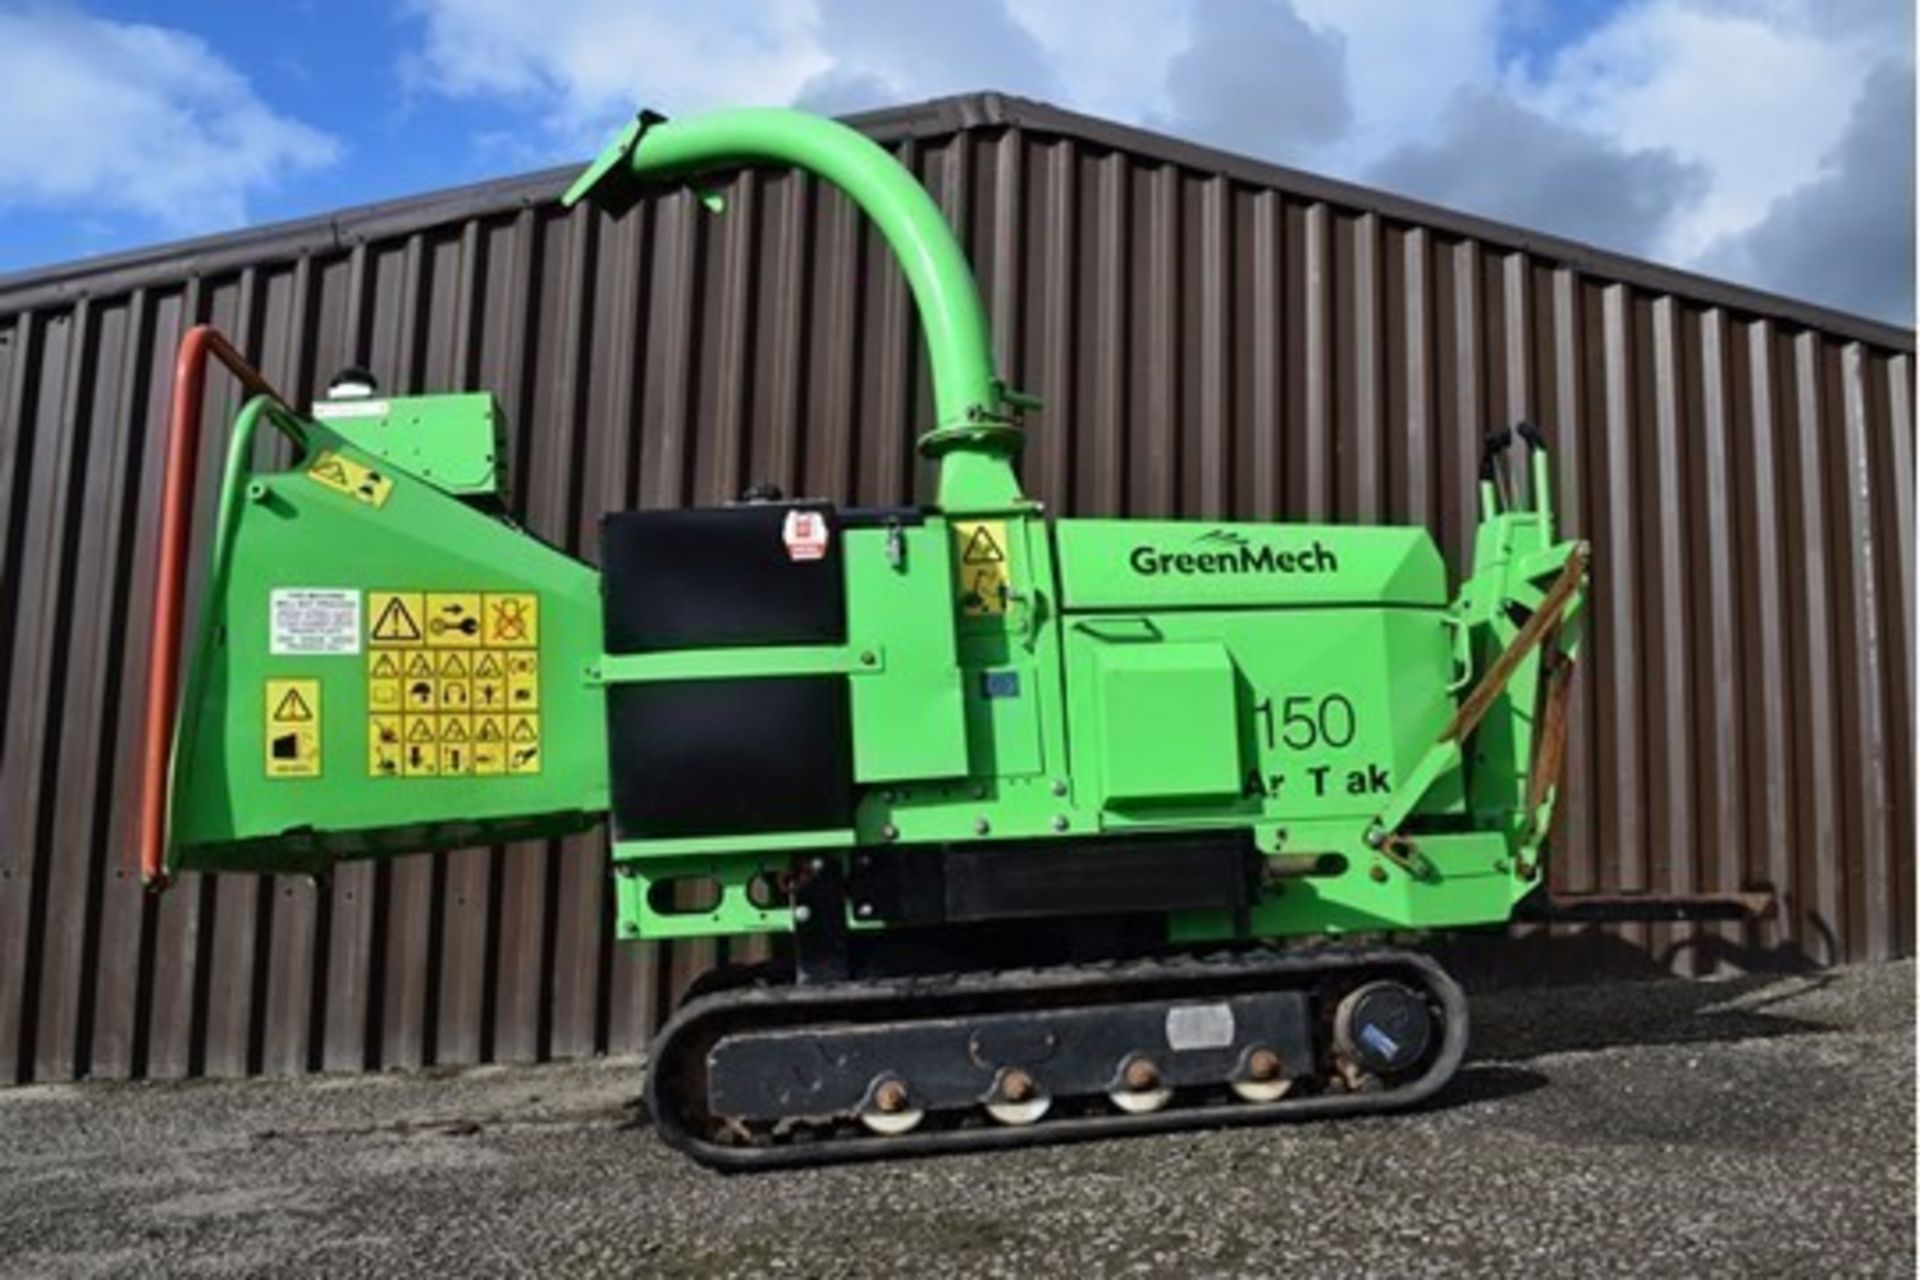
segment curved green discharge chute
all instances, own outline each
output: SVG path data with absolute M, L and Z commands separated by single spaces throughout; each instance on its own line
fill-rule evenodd
M 811 172 L 841 190 L 872 219 L 896 255 L 912 291 L 928 345 L 938 421 L 919 443 L 924 454 L 942 459 L 939 500 L 947 508 L 1001 507 L 1022 499 L 1011 462 L 1023 440 L 1014 415 L 1030 401 L 1008 391 L 995 372 L 985 314 L 967 258 L 937 205 L 919 182 L 885 150 L 857 131 L 831 120 L 787 109 L 751 108 L 670 121 L 644 112 L 589 167 L 562 198 L 568 208 L 586 198 L 616 214 L 632 203 L 645 183 L 670 181 L 708 170 L 760 163 L 784 163 Z

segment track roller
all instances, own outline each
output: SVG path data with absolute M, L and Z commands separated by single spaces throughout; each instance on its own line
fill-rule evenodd
M 1173 1089 L 1163 1086 L 1161 1072 L 1149 1057 L 1135 1054 L 1122 1065 L 1117 1086 L 1107 1091 L 1107 1098 L 1123 1112 L 1135 1115 L 1150 1114 L 1166 1106 L 1173 1096 Z
M 1052 1098 L 1042 1092 L 1030 1073 L 1019 1067 L 1010 1067 L 1002 1070 L 995 1082 L 994 1100 L 987 1102 L 984 1107 L 989 1116 L 1000 1124 L 1016 1127 L 1037 1123 L 1051 1108 Z
M 858 1113 L 859 1120 L 870 1131 L 884 1137 L 900 1136 L 916 1129 L 925 1117 L 925 1110 L 910 1106 L 911 1094 L 904 1081 L 890 1076 L 878 1078 L 873 1082 Z
M 1292 1088 L 1294 1081 L 1285 1075 L 1282 1060 L 1273 1049 L 1263 1046 L 1253 1046 L 1244 1056 L 1240 1071 L 1230 1083 L 1230 1087 L 1239 1098 L 1250 1103 L 1265 1103 L 1277 1101 L 1285 1096 Z

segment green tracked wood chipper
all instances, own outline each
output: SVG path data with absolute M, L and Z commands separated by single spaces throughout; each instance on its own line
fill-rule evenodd
M 488 394 L 384 396 L 356 377 L 300 414 L 204 329 L 182 350 L 167 486 L 150 710 L 144 867 L 155 882 L 178 870 L 319 873 L 333 863 L 568 833 L 608 822 L 619 935 L 630 940 L 777 934 L 776 961 L 701 981 L 653 1045 L 646 1091 L 658 1132 L 702 1162 L 740 1168 L 1405 1107 L 1443 1088 L 1465 1051 L 1468 1018 L 1460 987 L 1425 955 L 1361 943 L 1369 935 L 1502 924 L 1542 888 L 1587 563 L 1585 545 L 1556 535 L 1544 442 L 1524 426 L 1489 441 L 1471 570 L 1455 592 L 1431 535 L 1419 528 L 1047 517 L 1015 475 L 1025 417 L 1039 407 L 996 375 L 979 295 L 962 251 L 927 192 L 879 146 L 839 124 L 784 110 L 743 110 L 678 121 L 640 116 L 564 196 L 616 211 L 649 185 L 752 164 L 796 165 L 840 189 L 876 223 L 909 282 L 928 347 L 936 418 L 918 444 L 939 474 L 931 503 L 868 510 L 759 492 L 731 506 L 606 514 L 596 570 L 527 535 L 504 513 L 497 408 Z M 218 500 L 203 613 L 175 715 L 175 666 L 201 368 L 213 353 L 256 391 L 239 415 Z M 261 430 L 291 440 L 293 464 L 273 472 L 250 466 Z

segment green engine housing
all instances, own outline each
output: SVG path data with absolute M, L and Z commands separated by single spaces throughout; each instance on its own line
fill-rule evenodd
M 641 938 L 790 929 L 793 908 L 779 887 L 797 852 L 847 857 L 853 926 L 995 918 L 952 879 L 1021 881 L 1039 849 L 1054 843 L 1086 861 L 1058 877 L 1070 903 L 1144 906 L 1208 894 L 1176 871 L 1187 846 L 1153 860 L 1139 899 L 1116 899 L 1099 885 L 1102 850 L 1126 851 L 1132 876 L 1157 837 L 1205 836 L 1255 870 L 1245 902 L 1167 912 L 1174 937 L 1205 938 L 1450 926 L 1501 921 L 1536 881 L 1539 814 L 1523 813 L 1539 657 L 1511 679 L 1465 757 L 1440 745 L 1461 691 L 1502 643 L 1500 620 L 1468 616 L 1474 592 L 1507 600 L 1527 585 L 1502 581 L 1519 552 L 1536 579 L 1565 561 L 1535 512 L 1495 515 L 1482 538 L 1502 558 L 1456 602 L 1435 545 L 1423 529 L 1046 519 L 1034 508 L 958 514 L 743 507 L 733 512 L 776 551 L 731 584 L 710 565 L 693 576 L 722 603 L 742 592 L 767 599 L 764 574 L 783 572 L 778 517 L 795 510 L 823 523 L 840 549 L 817 590 L 844 594 L 844 632 L 788 645 L 696 645 L 606 656 L 600 672 L 611 693 L 616 868 L 622 931 Z M 1414 838 L 1411 856 L 1368 844 L 1389 824 Z M 687 740 L 719 725 L 728 731 L 682 772 Z M 632 598 L 654 600 L 687 584 L 640 575 Z M 1025 903 L 1010 886 L 1005 915 L 1044 914 L 1047 886 Z M 767 831 L 764 810 L 773 794 L 790 824 Z M 937 885 L 939 902 L 926 902 L 914 879 Z M 607 563 L 610 584 L 627 578 L 617 558 Z M 623 778 L 638 783 L 623 812 Z

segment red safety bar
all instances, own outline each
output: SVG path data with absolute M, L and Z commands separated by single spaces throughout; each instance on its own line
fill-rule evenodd
M 163 889 L 167 883 L 165 864 L 168 775 L 178 683 L 188 544 L 191 528 L 206 360 L 215 355 L 249 393 L 286 401 L 213 326 L 200 324 L 185 333 L 177 354 L 162 487 L 159 548 L 154 590 L 143 747 L 139 832 L 139 863 L 142 880 L 150 889 Z

